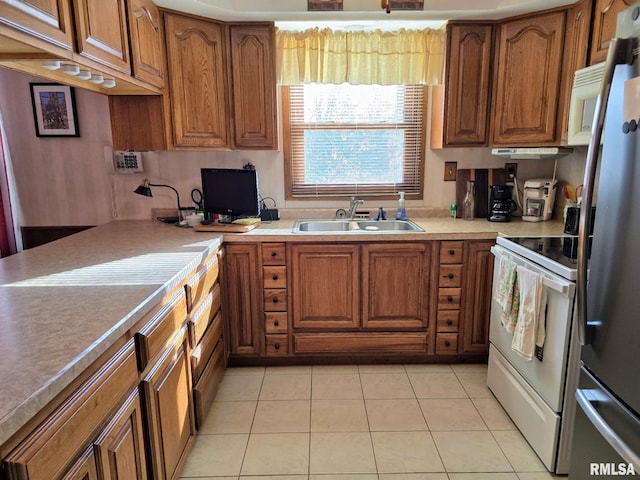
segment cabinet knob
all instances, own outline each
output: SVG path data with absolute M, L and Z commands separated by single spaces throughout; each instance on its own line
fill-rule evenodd
M 449 249 L 449 254 L 452 256 L 456 255 L 455 254 L 455 250 L 451 249 L 450 251 Z
M 279 326 L 279 321 L 277 320 L 275 320 L 273 324 L 275 325 L 273 326 L 277 326 L 275 327 Z
M 453 297 L 449 296 L 447 297 L 447 301 L 451 303 L 452 301 L 453 303 Z
M 274 250 L 273 252 L 272 250 L 271 255 L 272 258 L 277 256 L 277 254 Z
M 274 302 L 272 303 L 278 303 L 278 298 L 276 297 L 274 297 L 272 301 Z
M 274 281 L 278 280 L 278 275 L 274 274 L 272 277 L 273 282 Z
M 279 350 L 280 349 L 280 345 L 281 344 L 278 343 L 274 344 L 274 348 L 275 350 Z
M 446 347 L 450 347 L 451 345 L 450 341 L 446 340 L 444 343 L 444 344 Z
M 447 320 L 446 324 L 449 326 L 450 326 L 454 323 L 450 320 Z
M 454 274 L 453 273 L 449 273 L 448 276 L 449 279 L 453 279 L 454 278 Z

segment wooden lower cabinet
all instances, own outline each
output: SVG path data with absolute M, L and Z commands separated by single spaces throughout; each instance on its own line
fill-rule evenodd
M 493 241 L 467 241 L 465 246 L 466 250 L 465 260 L 466 270 L 464 301 L 461 306 L 462 328 L 462 341 L 460 347 L 460 353 L 469 354 L 487 354 L 489 346 L 489 328 L 494 260 L 494 257 L 490 250 L 494 243 Z
M 97 471 L 96 461 L 93 447 L 92 446 L 87 449 L 69 470 L 62 478 L 62 480 L 97 480 L 99 479 Z
M 264 321 L 262 299 L 262 286 L 261 245 L 257 243 L 251 244 L 230 244 L 226 246 L 223 286 L 224 309 L 229 327 L 229 341 L 232 355 L 262 355 L 264 351 Z
M 346 329 L 354 329 L 360 326 L 360 276 L 359 244 L 301 244 L 291 246 L 291 284 L 293 328 L 317 328 L 325 330 Z
M 186 327 L 184 327 L 180 335 L 153 366 L 143 380 L 141 385 L 143 393 L 148 428 L 151 472 L 154 479 L 164 480 L 177 478 L 195 437 L 195 427 L 191 389 L 191 384 Z
M 132 392 L 96 441 L 94 446 L 97 468 L 101 472 L 100 479 L 138 479 L 147 478 L 147 470 L 144 446 L 144 437 L 141 402 L 139 391 L 137 387 Z

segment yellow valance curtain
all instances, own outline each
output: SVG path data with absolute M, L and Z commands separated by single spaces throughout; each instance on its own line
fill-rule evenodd
M 377 84 L 384 85 L 417 84 L 433 85 L 442 83 L 446 31 L 433 29 L 415 30 L 401 30 L 393 32 L 373 31 L 336 31 L 317 28 L 299 32 L 277 30 L 277 54 L 279 83 L 283 85 L 292 85 L 304 83 L 326 83 Z

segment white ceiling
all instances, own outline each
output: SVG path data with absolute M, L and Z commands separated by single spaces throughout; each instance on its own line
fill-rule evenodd
M 333 24 L 375 26 L 381 28 L 396 28 L 396 26 L 408 26 L 415 21 L 430 26 L 437 26 L 449 19 L 464 19 L 475 20 L 498 19 L 568 4 L 575 3 L 576 0 L 425 0 L 425 11 L 393 11 L 389 14 L 382 10 L 380 0 L 344 0 L 343 11 L 329 12 L 307 12 L 307 0 L 153 0 L 157 5 L 175 10 L 227 21 L 248 20 L 252 21 L 269 20 L 278 22 L 308 22 L 315 25 Z

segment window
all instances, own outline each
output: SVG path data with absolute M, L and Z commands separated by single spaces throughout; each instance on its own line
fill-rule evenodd
M 294 199 L 335 195 L 383 196 L 405 191 L 409 199 L 422 198 L 423 186 L 423 166 L 425 135 L 424 87 L 417 85 L 395 85 L 305 84 L 285 87 L 283 93 L 284 105 L 283 109 L 287 198 Z

